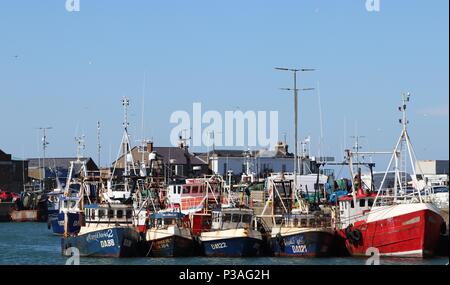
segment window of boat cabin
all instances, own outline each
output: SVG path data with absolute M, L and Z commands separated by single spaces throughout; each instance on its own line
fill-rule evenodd
M 231 216 L 233 215 L 229 214 L 227 214 L 223 215 L 223 219 L 222 217 L 224 223 L 229 222 L 231 222 L 232 217 Z
M 167 218 L 165 219 L 164 220 L 164 225 L 168 226 L 169 225 L 174 225 L 176 224 L 176 220 L 173 218 Z
M 355 208 L 354 200 L 352 198 L 351 203 L 351 208 Z
M 95 220 L 96 215 L 95 214 L 96 210 L 92 209 L 90 210 L 91 212 L 91 220 Z
M 221 218 L 220 213 L 213 213 L 213 219 L 215 223 L 219 223 L 220 221 L 220 216 Z
M 199 187 L 197 186 L 193 186 L 192 188 L 192 192 L 190 193 L 197 194 L 199 191 Z
M 132 210 L 127 210 L 126 213 L 126 219 L 131 219 L 132 217 Z
M 98 217 L 99 219 L 103 219 L 105 216 L 105 211 L 103 210 L 99 210 L 98 213 Z
M 296 227 L 297 227 L 299 223 L 299 220 L 296 216 L 293 220 L 293 226 Z
M 118 210 L 117 213 L 117 217 L 118 219 L 122 219 L 124 215 L 123 210 Z
M 189 186 L 183 186 L 183 194 L 189 194 L 191 189 L 191 187 Z
M 375 201 L 371 198 L 369 198 L 368 201 L 368 206 L 371 207 L 373 206 L 374 202 Z
M 233 214 L 232 217 L 232 221 L 233 223 L 237 223 L 241 222 L 241 215 L 239 214 Z
M 108 210 L 108 217 L 109 219 L 114 218 L 114 210 Z
M 250 215 L 243 215 L 242 218 L 242 223 L 246 223 L 250 224 L 252 220 L 252 216 Z
M 366 205 L 366 199 L 360 199 L 360 207 L 365 207 Z
M 180 194 L 181 194 L 181 189 L 182 187 L 181 186 L 177 186 L 177 193 Z
M 316 227 L 316 219 L 315 218 L 311 218 L 309 221 L 309 226 L 312 227 Z
M 300 226 L 303 227 L 307 227 L 308 223 L 307 218 L 301 218 L 300 222 Z

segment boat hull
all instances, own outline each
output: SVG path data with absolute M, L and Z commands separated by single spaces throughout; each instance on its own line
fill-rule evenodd
M 113 228 L 104 229 L 90 232 L 76 236 L 72 236 L 61 239 L 61 247 L 63 255 L 68 256 L 67 249 L 74 247 L 79 250 L 80 256 L 87 257 L 136 257 L 141 256 L 139 249 L 140 237 L 139 233 L 134 229 L 130 227 L 111 227 Z
M 333 246 L 335 243 L 335 236 L 333 230 L 322 229 L 324 230 L 316 229 L 300 229 L 293 231 L 282 231 L 277 235 L 271 237 L 271 246 L 274 256 L 279 257 L 327 257 L 333 255 Z
M 14 210 L 10 213 L 11 219 L 11 221 L 16 222 L 36 222 L 40 221 L 39 212 L 38 210 L 24 210 L 16 211 L 18 210 Z
M 64 235 L 64 231 L 65 215 L 64 213 L 60 213 L 50 218 L 51 226 L 52 230 L 55 235 Z M 78 213 L 69 213 L 67 214 L 68 222 L 68 234 L 71 235 L 77 234 L 79 233 L 81 228 L 80 221 L 80 214 Z
M 383 256 L 416 257 L 426 257 L 434 255 L 438 247 L 443 219 L 439 213 L 423 205 L 417 204 L 408 208 L 408 205 L 402 205 L 394 206 L 390 209 L 386 209 L 386 213 L 391 212 L 399 212 L 397 214 L 384 218 L 380 215 L 371 221 L 370 217 L 366 222 L 356 224 L 351 230 L 341 230 L 340 234 L 346 238 L 346 246 L 349 253 L 354 256 L 371 256 L 375 249 Z M 359 229 L 361 238 L 357 241 L 348 233 Z M 393 207 L 401 207 L 400 210 Z
M 149 245 L 151 249 L 151 256 L 156 257 L 186 257 L 193 256 L 194 252 L 194 244 L 193 239 L 183 237 L 176 235 L 166 237 L 158 240 L 148 241 Z
M 203 233 L 200 239 L 204 255 L 208 257 L 253 257 L 260 256 L 262 252 L 262 245 L 263 241 L 260 232 L 241 230 L 225 230 L 223 231 L 212 232 Z

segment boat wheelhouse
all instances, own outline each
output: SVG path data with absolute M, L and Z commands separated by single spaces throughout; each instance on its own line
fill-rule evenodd
M 252 209 L 236 208 L 224 208 L 212 211 L 212 225 L 211 230 L 202 232 L 199 239 L 205 255 L 209 257 L 252 257 L 261 255 L 263 247 L 263 238 L 261 232 L 255 229 L 254 224 L 254 213 Z
M 162 211 L 150 215 L 149 220 L 149 228 L 146 234 L 146 240 L 150 249 L 151 256 L 156 257 L 186 257 L 194 255 L 194 240 L 191 231 L 190 221 L 188 217 L 179 212 Z
M 142 238 L 137 230 L 133 225 L 133 207 L 128 205 L 114 204 L 109 205 L 107 204 L 94 204 L 85 206 L 85 226 L 81 227 L 79 234 L 62 237 L 62 252 L 65 256 L 67 249 L 74 247 L 78 248 L 81 256 L 100 257 L 134 257 L 141 256 L 140 246 L 142 242 Z
M 187 179 L 185 184 L 180 184 L 170 185 L 167 189 L 167 191 L 162 193 L 161 199 L 168 209 L 176 209 L 187 215 L 206 210 L 213 206 L 221 203 L 221 199 L 223 192 L 223 179 L 219 176 L 213 176 L 209 177 L 192 179 Z

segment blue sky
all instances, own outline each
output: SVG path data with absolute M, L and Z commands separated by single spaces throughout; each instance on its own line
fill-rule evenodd
M 96 121 L 102 121 L 103 163 L 115 158 L 121 138 L 121 98 L 125 95 L 131 98 L 131 130 L 133 142 L 141 138 L 141 114 L 144 74 L 146 74 L 144 136 L 155 140 L 156 145 L 170 145 L 169 134 L 174 125 L 169 123 L 170 114 L 177 110 L 191 111 L 193 102 L 201 102 L 205 110 L 216 110 L 222 113 L 228 110 L 277 110 L 280 115 L 279 132 L 288 132 L 288 142 L 293 140 L 292 113 L 292 96 L 277 89 L 293 85 L 289 74 L 275 71 L 273 67 L 278 66 L 318 68 L 315 73 L 301 74 L 300 87 L 320 87 L 324 126 L 324 153 L 341 157 L 344 141 L 349 145 L 355 132 L 366 137 L 362 142 L 365 150 L 387 150 L 392 148 L 400 131 L 398 107 L 401 93 L 407 91 L 413 93 L 409 111 L 411 124 L 410 133 L 419 159 L 448 159 L 449 139 L 449 74 L 448 1 L 381 0 L 381 12 L 367 12 L 364 0 L 330 1 L 324 0 L 294 1 L 222 1 L 201 0 L 181 1 L 127 1 L 81 0 L 81 11 L 70 13 L 65 10 L 65 0 L 38 1 L 6 0 L 0 2 L 0 149 L 19 157 L 40 156 L 37 127 L 51 126 L 49 156 L 69 156 L 75 154 L 75 136 L 84 133 L 86 137 L 87 154 L 96 157 Z M 316 152 L 320 131 L 318 97 L 316 91 L 300 96 L 300 136 L 312 136 L 312 149 Z

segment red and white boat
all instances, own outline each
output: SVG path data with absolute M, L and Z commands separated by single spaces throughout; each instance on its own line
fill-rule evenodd
M 166 192 L 162 192 L 160 198 L 168 209 L 176 209 L 186 215 L 207 211 L 210 206 L 222 204 L 224 199 L 223 192 L 223 179 L 219 176 L 210 176 L 210 177 L 191 179 L 187 179 L 185 184 L 175 184 L 169 186 Z
M 354 197 L 347 197 L 341 198 L 339 202 L 341 211 L 341 230 L 338 232 L 345 241 L 345 246 L 350 254 L 356 256 L 370 256 L 375 248 L 382 256 L 421 257 L 433 256 L 439 243 L 442 226 L 444 220 L 435 204 L 426 202 L 418 203 L 411 202 L 388 205 L 378 205 L 370 207 L 369 205 L 375 201 L 376 195 L 364 195 L 359 190 L 360 194 Z
M 407 131 L 406 105 L 409 100 L 409 94 L 404 94 L 402 105 L 399 109 L 403 114 L 401 122 L 403 127 L 401 135 L 394 150 L 385 175 L 377 193 L 366 194 L 361 187 L 351 195 L 339 199 L 339 235 L 344 239 L 346 248 L 351 255 L 358 256 L 370 256 L 378 251 L 381 256 L 426 257 L 434 255 L 438 247 L 441 233 L 446 227 L 445 222 L 437 205 L 433 203 L 424 182 L 418 179 L 414 163 L 415 155 Z M 401 174 L 401 168 L 406 166 L 406 161 L 411 162 L 412 181 L 408 182 Z M 393 187 L 385 187 L 385 179 L 392 166 L 396 175 Z M 362 185 L 361 180 L 358 185 Z

